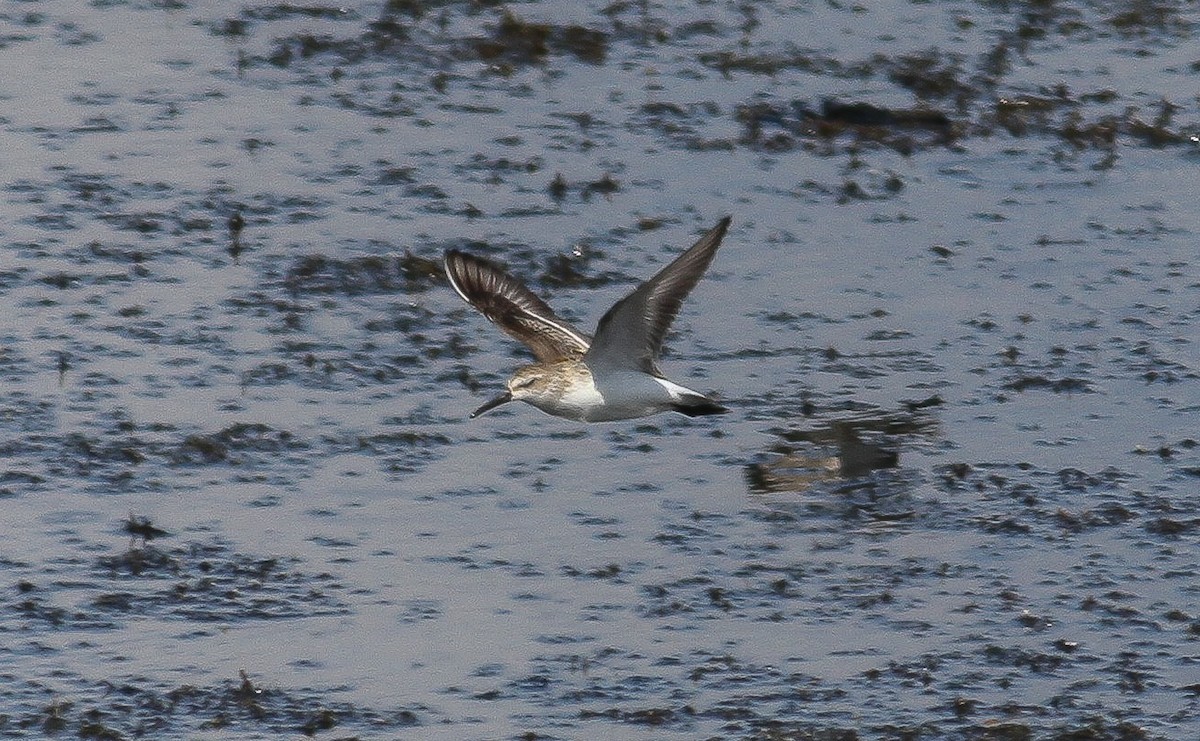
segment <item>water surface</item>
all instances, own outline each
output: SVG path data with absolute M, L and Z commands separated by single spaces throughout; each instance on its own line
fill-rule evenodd
M 1198 656 L 1197 233 L 1196 7 L 1185 3 L 541 3 L 240 4 L 95 2 L 85 7 L 30 1 L 0 8 L 3 192 L 0 250 L 0 488 L 8 530 L 0 557 L 7 588 L 0 625 L 0 734 L 127 738 L 417 738 L 429 739 L 1196 738 Z M 720 419 L 667 416 L 583 427 L 518 404 L 466 420 L 525 356 L 443 284 L 437 261 L 450 246 L 498 259 L 583 327 L 727 213 L 735 220 L 712 269 L 682 311 L 663 366 L 674 379 L 718 396 L 734 410 Z

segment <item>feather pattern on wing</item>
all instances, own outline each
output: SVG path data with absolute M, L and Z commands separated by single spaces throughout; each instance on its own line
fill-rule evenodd
M 590 346 L 590 338 L 556 315 L 550 307 L 523 284 L 489 261 L 455 250 L 448 250 L 444 257 L 445 271 L 451 285 L 462 298 L 505 332 L 528 347 L 540 363 L 581 358 Z
M 730 217 L 725 217 L 679 257 L 610 308 L 600 321 L 585 360 L 590 367 L 613 369 L 631 369 L 661 377 L 657 362 L 664 339 L 684 300 L 700 280 L 713 258 L 730 223 Z

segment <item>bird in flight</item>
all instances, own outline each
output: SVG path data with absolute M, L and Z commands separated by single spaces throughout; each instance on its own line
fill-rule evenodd
M 665 337 L 684 300 L 705 273 L 732 219 L 726 216 L 676 259 L 615 304 L 603 315 L 592 338 L 561 318 L 531 290 L 490 261 L 452 249 L 444 254 L 445 272 L 453 289 L 469 304 L 533 352 L 537 362 L 517 368 L 507 382 L 505 391 L 471 413 L 471 419 L 512 400 L 524 401 L 551 415 L 584 422 L 623 420 L 672 410 L 692 417 L 729 411 L 706 395 L 666 379 L 656 363 Z

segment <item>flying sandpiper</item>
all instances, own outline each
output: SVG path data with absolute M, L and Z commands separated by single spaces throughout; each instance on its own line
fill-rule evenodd
M 531 350 L 538 362 L 518 368 L 507 382 L 507 390 L 472 412 L 471 419 L 509 401 L 522 400 L 554 416 L 588 422 L 623 420 L 672 410 L 692 417 L 723 413 L 729 410 L 703 394 L 666 379 L 657 364 L 663 341 L 683 302 L 706 271 L 731 221 L 726 216 L 684 253 L 613 306 L 600 319 L 593 339 L 570 325 L 521 282 L 487 260 L 455 250 L 446 251 L 443 264 L 451 286 L 469 304 Z

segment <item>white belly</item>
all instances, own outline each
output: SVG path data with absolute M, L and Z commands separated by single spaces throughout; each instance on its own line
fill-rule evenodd
M 670 381 L 634 371 L 603 375 L 599 388 L 591 378 L 588 383 L 575 384 L 563 394 L 525 400 L 551 415 L 587 422 L 612 421 L 642 417 L 673 409 L 682 397 L 698 393 Z

